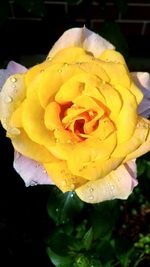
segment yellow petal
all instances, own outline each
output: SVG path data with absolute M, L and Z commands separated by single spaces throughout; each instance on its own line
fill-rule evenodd
M 141 90 L 132 82 L 131 85 L 130 90 L 135 96 L 138 104 L 141 102 L 143 98 L 143 94 Z
M 76 177 L 78 176 L 72 175 L 72 174 L 69 170 L 65 161 L 59 161 L 52 163 L 44 164 L 44 167 L 48 174 L 50 178 L 51 178 L 58 188 L 64 192 L 71 191 L 75 189 L 76 187 L 80 186 L 86 182 L 86 180 L 81 177 Z
M 114 151 L 112 155 L 114 157 L 125 157 L 129 154 L 133 152 L 142 145 L 145 141 L 147 138 L 149 131 L 149 126 L 148 128 L 146 123 L 145 125 L 145 119 L 144 121 L 141 117 L 140 119 L 139 117 L 137 125 L 132 137 L 127 141 L 121 144 L 118 144 Z M 131 158 L 135 158 L 133 153 L 133 157 Z M 128 161 L 130 158 L 129 156 Z M 149 148 L 149 145 L 148 146 Z
M 14 147 L 15 150 L 19 152 L 23 155 L 39 162 L 50 162 L 54 160 L 53 156 L 49 152 L 46 148 L 41 145 L 38 144 L 32 141 L 23 130 L 24 129 L 21 129 L 20 134 L 11 138 L 12 139 L 12 143 Z
M 58 103 L 54 102 L 49 103 L 45 110 L 44 119 L 45 124 L 48 129 L 51 130 L 57 129 L 62 127 L 62 122 L 61 124 L 60 115 L 59 117 L 61 110 L 61 109 Z
M 52 62 L 61 63 L 71 63 L 79 61 L 80 57 L 83 56 L 87 55 L 87 53 L 83 48 L 77 47 L 69 47 L 67 48 L 62 49 L 52 58 Z
M 117 169 L 112 171 L 111 173 L 104 177 L 95 181 L 90 181 L 75 190 L 80 199 L 88 203 L 98 203 L 107 200 L 111 200 L 115 198 L 122 199 L 127 199 L 127 198 L 131 193 L 133 189 L 132 180 L 134 178 L 128 170 L 125 165 L 120 165 Z
M 48 149 L 54 142 L 54 140 L 53 133 L 46 128 L 44 124 L 44 110 L 40 105 L 39 100 L 35 91 L 34 90 L 26 100 L 25 100 L 23 108 L 22 121 L 23 127 L 28 135 L 31 139 L 33 141 L 39 144 L 44 146 Z
M 109 82 L 110 80 L 110 79 L 107 73 L 106 72 L 99 63 L 99 61 L 94 60 L 94 58 L 90 61 L 92 62 L 82 62 L 84 63 L 80 64 L 80 68 L 86 72 L 92 74 L 96 75 L 97 76 L 102 80 L 106 82 Z
M 110 118 L 113 120 L 115 120 L 117 117 L 119 113 L 120 112 L 123 105 L 123 101 L 121 96 L 119 92 L 113 87 L 106 83 L 107 84 L 102 84 L 99 88 L 100 93 L 102 94 L 106 102 L 106 106 L 109 108 L 110 112 Z
M 46 69 L 45 70 L 42 74 L 42 76 L 39 85 L 38 94 L 40 101 L 42 107 L 46 107 L 49 102 L 54 101 L 54 98 L 56 94 L 59 90 L 62 84 L 70 78 L 77 74 L 80 74 L 84 72 L 79 68 L 78 64 L 74 65 L 59 64 L 57 63 L 55 64 L 54 64 L 50 67 Z
M 126 66 L 127 68 L 126 63 L 124 57 L 118 52 L 114 50 L 105 50 L 98 58 L 105 61 L 111 61 L 115 63 L 120 63 Z
M 22 126 L 22 118 L 23 106 L 23 102 L 13 113 L 11 117 L 10 123 L 11 127 L 16 127 L 21 128 Z
M 99 63 L 100 65 L 105 71 L 109 77 L 110 79 L 110 83 L 114 86 L 119 85 L 123 86 L 127 88 L 130 88 L 130 83 L 131 83 L 130 79 L 130 75 L 128 71 L 124 65 L 120 63 L 106 62 L 99 60 Z
M 75 146 L 68 160 L 68 166 L 72 173 L 78 176 L 81 176 L 89 180 L 99 179 L 97 178 L 102 177 L 105 175 L 110 171 L 111 167 L 109 164 L 106 164 L 106 160 L 108 160 L 116 145 L 116 133 L 114 132 L 103 141 L 99 140 L 99 138 L 90 138 L 86 140 L 75 145 Z
M 141 118 L 142 124 L 141 123 L 136 126 L 139 128 L 139 132 L 141 128 L 144 128 L 146 133 L 145 138 L 144 140 L 143 138 L 143 143 L 141 143 L 141 144 L 136 150 L 129 154 L 127 156 L 124 161 L 126 162 L 132 159 L 139 157 L 144 154 L 148 152 L 149 150 L 150 152 L 150 124 L 149 120 Z M 142 130 L 143 132 L 143 129 Z
M 137 104 L 135 96 L 130 93 L 130 91 L 125 88 L 121 86 L 116 86 L 116 88 L 119 92 L 122 98 L 122 104 L 123 102 L 122 108 L 118 116 L 115 120 L 115 122 L 117 129 L 117 140 L 118 144 L 119 144 L 123 143 L 131 138 L 135 129 L 137 122 Z

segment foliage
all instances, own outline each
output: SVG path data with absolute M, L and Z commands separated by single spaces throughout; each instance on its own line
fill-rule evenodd
M 106 201 L 102 203 L 93 205 L 84 203 L 77 197 L 75 193 L 67 193 L 63 194 L 57 189 L 55 187 L 50 189 L 50 192 L 48 204 L 48 212 L 50 219 L 53 223 L 53 226 L 46 240 L 47 252 L 50 259 L 54 266 L 59 267 L 111 267 L 115 266 L 122 267 L 135 267 L 148 266 L 150 251 L 150 234 L 149 236 L 150 226 L 148 225 L 150 206 L 150 181 L 149 177 L 150 169 L 150 162 L 145 156 L 138 161 L 138 169 L 139 185 L 134 191 L 127 201 L 118 200 Z

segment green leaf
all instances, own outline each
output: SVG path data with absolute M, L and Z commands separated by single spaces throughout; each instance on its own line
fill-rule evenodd
M 72 259 L 68 256 L 61 256 L 55 253 L 49 248 L 47 248 L 47 252 L 50 259 L 53 264 L 57 267 L 70 267 L 72 263 Z
M 91 214 L 91 221 L 93 229 L 94 239 L 100 238 L 104 238 L 107 239 L 111 237 L 112 231 L 113 233 L 115 223 L 118 219 L 119 213 L 118 214 L 119 210 L 118 202 L 117 200 L 113 200 L 111 201 L 106 201 L 102 203 L 98 204 L 94 206 L 94 210 Z
M 83 245 L 86 250 L 89 250 L 91 246 L 93 239 L 93 233 L 92 226 L 86 233 L 83 238 L 82 243 L 83 241 Z
M 55 187 L 53 187 L 53 189 L 50 193 L 50 195 L 48 203 L 48 213 L 51 218 L 57 223 L 55 224 L 62 224 L 67 223 L 74 218 L 80 213 L 83 208 L 84 204 L 77 196 L 74 192 L 72 192 L 62 193 L 60 190 Z

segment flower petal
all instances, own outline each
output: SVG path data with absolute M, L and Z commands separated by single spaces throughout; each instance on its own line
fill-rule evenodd
M 23 66 L 13 61 L 10 61 L 8 64 L 6 69 L 1 69 L 0 72 L 0 91 L 5 82 L 8 78 L 11 75 L 17 73 L 23 73 L 27 71 L 27 69 Z
M 149 117 L 150 115 L 150 74 L 146 72 L 133 72 L 132 74 L 131 72 L 132 78 L 137 86 L 140 88 L 144 95 L 144 97 L 142 101 L 138 107 L 138 113 L 141 115 L 145 117 Z
M 7 66 L 7 71 L 11 73 L 9 74 L 21 73 L 25 73 L 27 70 L 27 68 L 22 65 L 17 63 L 13 61 L 10 61 Z
M 81 47 L 88 51 L 93 53 L 95 55 L 93 56 L 98 56 L 106 49 L 114 49 L 114 46 L 105 39 L 100 36 L 97 34 L 89 30 L 85 27 L 81 28 L 73 28 L 66 31 L 63 34 L 54 45 L 50 51 L 48 57 L 52 57 L 60 50 L 67 47 Z
M 137 181 L 135 180 L 136 176 L 136 167 L 135 160 L 134 160 L 118 167 L 118 168 L 103 178 L 100 179 L 96 181 L 91 181 L 80 187 L 75 190 L 80 199 L 88 203 L 98 203 L 107 200 L 116 199 L 114 198 L 123 199 L 127 199 L 127 198 L 131 193 L 133 189 L 137 184 Z
M 16 150 L 14 154 L 14 159 L 13 166 L 14 168 L 24 181 L 26 186 L 41 184 L 53 184 L 53 183 L 48 175 L 46 171 L 40 163 L 24 156 L 18 152 Z

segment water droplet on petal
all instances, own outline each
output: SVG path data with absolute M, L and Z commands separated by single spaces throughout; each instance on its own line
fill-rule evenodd
M 47 59 L 49 61 L 53 60 L 52 59 L 52 57 L 48 56 Z
M 60 69 L 57 71 L 60 73 L 63 71 Z
M 13 99 L 9 96 L 5 96 L 5 102 L 8 103 L 12 102 Z
M 11 82 L 15 83 L 16 81 L 17 83 L 17 78 L 13 76 L 13 77 L 10 78 Z
M 16 88 L 16 85 L 14 84 L 13 83 L 12 88 Z
M 64 66 L 67 67 L 68 65 L 68 63 L 64 63 Z
M 92 187 L 88 190 L 91 192 L 95 191 L 94 190 Z
M 92 200 L 94 199 L 94 196 L 90 195 L 92 196 L 89 196 L 89 199 Z

